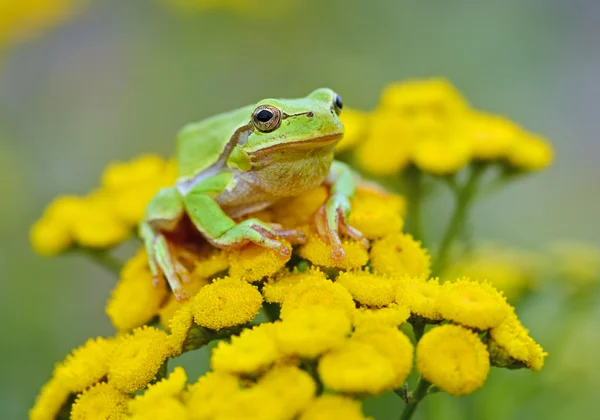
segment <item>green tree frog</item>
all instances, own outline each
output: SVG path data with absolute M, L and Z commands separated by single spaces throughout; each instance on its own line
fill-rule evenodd
M 139 230 L 148 254 L 149 266 L 155 282 L 162 281 L 164 276 L 177 300 L 189 298 L 181 286 L 187 277 L 182 264 L 178 263 L 170 246 L 170 235 L 185 218 L 209 243 L 218 248 L 236 247 L 251 242 L 276 251 L 284 258 L 290 257 L 291 249 L 280 241 L 284 238 L 291 243 L 302 243 L 305 239 L 302 230 L 284 230 L 281 225 L 265 223 L 253 217 L 236 223 L 236 218 L 267 207 L 279 199 L 298 195 L 324 184 L 329 187 L 329 198 L 314 217 L 319 235 L 330 247 L 333 260 L 342 260 L 345 256 L 341 243 L 340 233 L 368 244 L 361 233 L 347 224 L 350 208 L 349 199 L 353 196 L 356 187 L 354 175 L 348 166 L 333 159 L 335 145 L 341 139 L 344 129 L 339 117 L 342 107 L 341 98 L 330 89 L 321 88 L 300 99 L 266 99 L 255 104 L 184 126 L 177 136 L 176 157 L 179 175 L 175 185 L 160 190 L 149 203 Z

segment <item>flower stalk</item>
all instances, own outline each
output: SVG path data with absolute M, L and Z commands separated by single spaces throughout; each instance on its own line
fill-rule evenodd
M 428 395 L 428 391 L 431 385 L 432 384 L 422 377 L 420 377 L 416 386 L 415 390 L 409 393 L 407 397 L 407 403 L 402 413 L 401 412 L 400 420 L 407 420 L 411 419 L 418 405 L 424 397 Z

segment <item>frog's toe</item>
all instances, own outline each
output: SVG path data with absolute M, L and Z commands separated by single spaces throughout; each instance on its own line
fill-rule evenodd
M 177 290 L 173 290 L 173 294 L 178 302 L 182 303 L 187 301 L 188 299 L 189 301 L 189 294 L 183 289 L 175 289 Z

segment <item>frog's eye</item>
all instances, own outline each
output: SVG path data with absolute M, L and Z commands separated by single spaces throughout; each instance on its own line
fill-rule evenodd
M 333 103 L 334 109 L 337 115 L 340 115 L 341 111 L 343 107 L 343 103 L 339 95 L 335 94 L 334 100 Z
M 252 114 L 252 118 L 254 125 L 259 131 L 264 132 L 269 132 L 274 130 L 279 127 L 281 120 L 281 114 L 280 110 L 273 106 L 269 105 L 263 105 L 256 108 Z

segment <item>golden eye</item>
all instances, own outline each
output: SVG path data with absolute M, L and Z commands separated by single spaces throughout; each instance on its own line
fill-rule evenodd
M 279 127 L 281 120 L 281 114 L 280 110 L 273 106 L 269 105 L 263 105 L 256 108 L 252 114 L 252 118 L 254 125 L 259 131 L 264 132 L 269 132 L 274 130 Z

